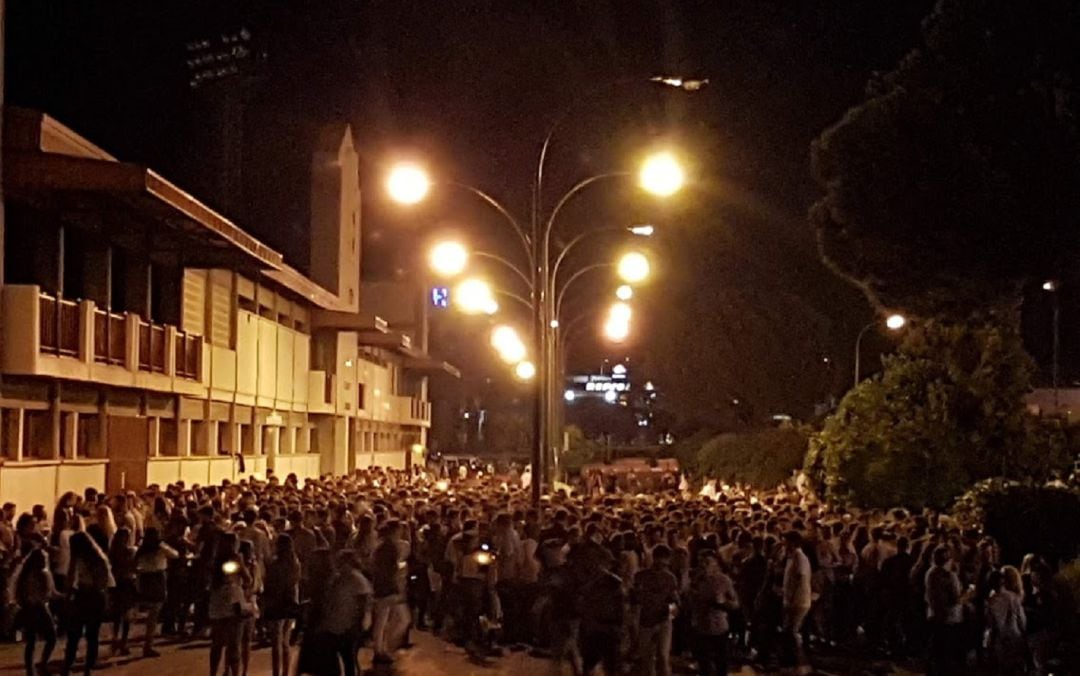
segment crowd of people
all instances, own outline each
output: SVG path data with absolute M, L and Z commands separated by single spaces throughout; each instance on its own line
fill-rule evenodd
M 367 469 L 347 477 L 250 479 L 218 486 L 155 485 L 142 492 L 64 494 L 49 516 L 41 504 L 22 514 L 7 503 L 0 518 L 0 569 L 7 592 L 4 628 L 24 641 L 26 674 L 47 673 L 58 635 L 65 637 L 60 673 L 70 673 L 85 643 L 80 669 L 87 674 L 99 664 L 99 642 L 115 656 L 129 655 L 130 626 L 142 624 L 141 657 L 152 660 L 159 637 L 210 638 L 209 674 L 247 675 L 252 647 L 270 646 L 273 674 L 357 674 L 360 647 L 371 646 L 375 664 L 389 664 L 413 631 L 433 631 L 483 658 L 522 648 L 552 659 L 554 669 L 579 674 L 671 674 L 673 663 L 702 674 L 724 674 L 733 660 L 809 674 L 810 653 L 920 660 L 930 674 L 1045 673 L 1059 636 L 1051 566 L 1036 553 L 1003 567 L 995 541 L 931 511 L 841 509 L 791 487 L 765 491 L 712 484 L 694 493 L 685 484 L 646 494 L 606 490 L 584 483 L 581 495 L 559 491 L 534 508 L 525 489 L 487 474 L 462 481 L 429 476 L 426 472 Z

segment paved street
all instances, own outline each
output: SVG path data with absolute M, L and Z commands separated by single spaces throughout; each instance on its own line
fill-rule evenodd
M 399 653 L 397 662 L 391 670 L 371 670 L 371 650 L 362 651 L 362 663 L 366 674 L 411 674 L 427 676 L 552 676 L 556 673 L 551 662 L 529 657 L 524 652 L 512 653 L 484 664 L 471 661 L 463 650 L 433 637 L 427 633 L 418 632 L 414 634 L 415 648 Z M 151 660 L 139 659 L 132 657 L 106 661 L 103 672 L 106 676 L 185 676 L 207 672 L 208 666 L 208 641 L 180 645 L 166 644 L 158 647 L 163 656 Z M 22 645 L 3 644 L 0 648 L 0 674 L 16 674 L 21 672 Z M 250 676 L 263 676 L 271 673 L 269 648 L 253 652 Z M 62 652 L 62 643 L 59 643 L 52 664 L 57 665 Z M 103 655 L 108 655 L 108 649 L 103 647 Z M 751 670 L 739 673 L 752 674 Z
M 383 673 L 468 676 L 473 674 L 526 676 L 551 673 L 548 662 L 531 658 L 522 653 L 510 654 L 488 665 L 481 665 L 470 662 L 464 651 L 424 633 L 417 633 L 414 638 L 416 645 L 413 649 L 399 652 L 398 661 L 393 670 L 371 671 L 371 650 L 362 651 L 362 663 L 366 673 Z M 151 673 L 155 676 L 177 676 L 204 673 L 208 668 L 208 641 L 201 641 L 180 646 L 169 644 L 158 647 L 163 656 L 150 660 L 133 658 L 140 652 L 136 646 L 132 651 L 133 657 L 107 660 L 104 671 L 109 676 L 140 676 Z M 0 649 L 0 674 L 18 673 L 21 668 L 22 647 L 5 643 Z M 250 676 L 261 676 L 271 673 L 271 658 L 269 648 L 253 651 Z M 62 642 L 54 653 L 54 666 L 62 653 Z M 109 655 L 108 648 L 103 646 L 102 655 Z

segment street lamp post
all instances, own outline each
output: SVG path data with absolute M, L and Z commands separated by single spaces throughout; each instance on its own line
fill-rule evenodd
M 1059 411 L 1060 404 L 1059 389 L 1060 361 L 1060 310 L 1059 283 L 1055 280 L 1047 280 L 1042 285 L 1042 289 L 1052 294 L 1052 368 L 1051 372 L 1054 409 L 1056 415 Z
M 514 229 L 523 246 L 529 266 L 527 273 L 503 258 L 490 254 L 484 256 L 507 265 L 527 283 L 532 303 L 533 353 L 537 363 L 521 367 L 516 374 L 523 380 L 536 380 L 536 390 L 533 445 L 531 451 L 533 474 L 531 497 L 533 505 L 539 504 L 545 478 L 544 466 L 549 450 L 551 396 L 554 378 L 557 321 L 556 290 L 553 284 L 554 273 L 567 251 L 561 251 L 554 268 L 552 264 L 551 238 L 557 218 L 564 206 L 587 187 L 601 181 L 630 176 L 627 172 L 602 173 L 579 180 L 545 213 L 543 195 L 544 175 L 547 157 L 555 132 L 582 100 L 625 84 L 649 82 L 689 92 L 699 91 L 708 81 L 662 76 L 648 78 L 621 79 L 592 90 L 587 96 L 570 102 L 555 119 L 543 141 L 537 161 L 528 227 L 524 227 L 502 204 L 485 192 L 467 184 L 452 182 L 448 184 L 471 192 L 499 212 Z M 661 153 L 650 158 L 642 167 L 640 185 L 657 196 L 668 196 L 678 191 L 686 177 L 672 153 Z M 387 186 L 392 196 L 401 203 L 414 204 L 424 199 L 430 184 L 425 174 L 415 166 L 405 166 L 393 172 Z
M 854 365 L 854 386 L 858 386 L 860 379 L 861 342 L 866 332 L 877 325 L 878 321 L 876 320 L 869 323 L 860 330 L 855 344 Z M 893 314 L 886 318 L 885 324 L 888 329 L 892 331 L 896 331 L 900 329 L 905 325 L 907 320 L 903 315 L 897 314 Z

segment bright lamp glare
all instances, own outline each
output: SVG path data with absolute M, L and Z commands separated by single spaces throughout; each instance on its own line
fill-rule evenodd
M 386 187 L 391 198 L 398 203 L 409 205 L 418 203 L 425 198 L 430 188 L 430 180 L 427 174 L 421 167 L 411 164 L 400 164 L 392 169 L 387 179 Z
M 526 348 L 517 333 L 512 327 L 502 325 L 495 328 L 492 333 L 491 340 L 491 344 L 496 350 L 503 361 L 514 364 L 521 362 L 526 357 Z
M 608 340 L 618 343 L 626 340 L 629 336 L 630 326 L 628 321 L 620 321 L 614 318 L 610 318 L 605 324 L 604 329 L 604 334 Z
M 655 231 L 654 225 L 637 225 L 629 228 L 630 233 L 636 236 L 651 237 Z
M 608 390 L 604 393 L 603 397 L 605 401 L 610 404 L 614 404 L 617 400 L 618 396 L 614 390 Z
M 437 274 L 444 277 L 453 277 L 461 273 L 467 265 L 469 256 L 467 249 L 461 243 L 454 241 L 444 241 L 433 246 L 429 254 L 429 266 Z
M 630 301 L 633 297 L 633 288 L 629 285 L 620 285 L 616 290 L 616 297 L 621 301 Z
M 573 389 L 567 389 L 564 393 L 564 400 L 568 402 L 572 402 L 576 399 L 576 395 Z
M 886 327 L 891 330 L 898 330 L 904 327 L 906 323 L 906 319 L 903 315 L 897 314 L 892 314 L 886 320 Z
M 515 374 L 520 380 L 527 381 L 535 377 L 536 371 L 535 365 L 529 361 L 520 361 L 515 368 Z
M 648 259 L 644 254 L 635 251 L 627 253 L 619 260 L 617 268 L 619 277 L 624 281 L 631 284 L 642 282 L 647 278 L 650 272 L 650 265 Z
M 493 304 L 497 307 L 493 297 L 491 287 L 481 279 L 470 278 L 463 281 L 457 286 L 452 295 L 453 303 L 463 312 L 470 314 L 479 314 L 483 313 L 490 314 L 489 310 Z
M 670 153 L 665 152 L 655 154 L 647 159 L 642 166 L 639 177 L 639 183 L 642 188 L 655 195 L 663 197 L 672 195 L 680 190 L 685 181 L 685 173 L 676 158 Z
M 632 311 L 631 306 L 624 302 L 616 302 L 618 303 L 613 303 L 609 311 L 609 318 L 613 321 L 623 323 L 627 323 L 631 319 Z

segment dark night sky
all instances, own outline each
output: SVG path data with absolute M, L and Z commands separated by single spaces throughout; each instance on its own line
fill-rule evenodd
M 798 409 L 846 379 L 854 333 L 872 314 L 863 298 L 834 278 L 819 264 L 806 210 L 818 194 L 808 171 L 808 143 L 859 99 L 870 72 L 889 68 L 915 43 L 919 21 L 933 5 L 930 0 L 793 0 L 465 2 L 431 1 L 364 2 L 340 0 L 93 2 L 9 0 L 8 97 L 14 103 L 43 109 L 122 158 L 146 162 L 219 207 L 222 203 L 206 180 L 215 170 L 215 104 L 231 94 L 244 99 L 244 196 L 230 214 L 302 265 L 307 221 L 307 171 L 312 133 L 320 124 L 345 118 L 355 126 L 364 156 L 365 183 L 370 186 L 387 158 L 412 154 L 427 158 L 433 170 L 484 186 L 519 210 L 526 202 L 535 154 L 555 111 L 599 82 L 666 71 L 707 76 L 713 85 L 696 95 L 662 94 L 651 88 L 625 88 L 579 110 L 560 131 L 552 158 L 551 187 L 565 187 L 578 176 L 631 163 L 634 148 L 672 141 L 694 158 L 695 186 L 678 206 L 659 207 L 617 189 L 583 201 L 567 214 L 566 230 L 592 223 L 654 220 L 676 239 L 683 228 L 718 227 L 710 251 L 690 252 L 722 258 L 715 277 L 690 281 L 704 288 L 730 282 L 731 274 L 765 294 L 744 302 L 769 304 L 772 288 L 820 320 L 821 341 L 758 341 L 761 349 L 745 360 L 761 362 L 802 350 L 806 363 L 830 354 L 844 371 L 797 378 L 797 362 L 783 386 Z M 186 84 L 184 41 L 244 25 L 262 54 L 250 77 L 226 81 L 210 90 L 195 93 Z M 367 189 L 364 232 L 369 253 L 398 240 L 397 233 L 435 225 L 465 228 L 478 233 L 496 222 L 460 198 L 440 199 L 406 215 Z M 577 359 L 590 363 L 601 355 L 599 348 L 576 351 Z M 378 256 L 385 268 L 406 265 L 404 260 Z M 672 259 L 663 264 L 674 273 L 686 262 Z M 643 341 L 632 350 L 648 353 Z

